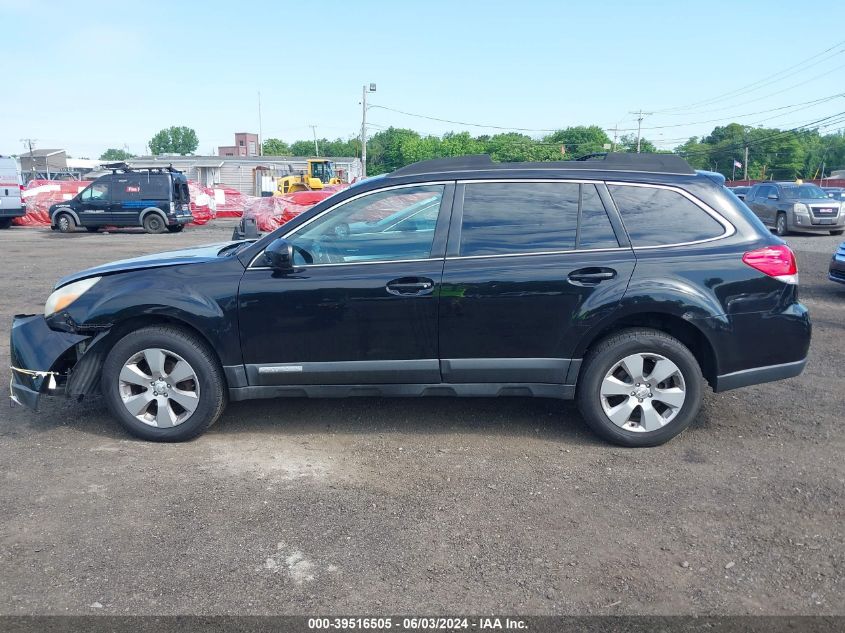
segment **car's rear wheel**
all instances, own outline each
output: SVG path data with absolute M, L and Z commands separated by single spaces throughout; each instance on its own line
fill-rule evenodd
M 156 441 L 181 441 L 191 439 L 202 433 L 220 417 L 226 404 L 226 386 L 222 371 L 217 359 L 206 343 L 193 333 L 175 326 L 151 326 L 127 334 L 114 345 L 103 366 L 101 388 L 110 410 L 126 430 L 140 438 Z
M 171 233 L 177 233 L 181 232 L 184 228 L 184 225 L 180 224 L 176 225 L 171 225 L 167 226 L 167 231 Z
M 698 362 L 688 348 L 675 338 L 657 330 L 647 329 L 627 329 L 614 334 L 598 343 L 588 354 L 578 382 L 576 398 L 579 409 L 588 425 L 599 435 L 616 444 L 632 447 L 656 446 L 669 440 L 690 425 L 700 409 L 702 397 L 703 379 Z
M 777 214 L 776 223 L 776 234 L 779 236 L 787 236 L 789 233 L 786 214 L 782 212 Z
M 76 227 L 75 221 L 71 215 L 67 213 L 60 213 L 55 220 L 55 224 L 58 230 L 62 233 L 66 233 L 73 232 Z
M 845 230 L 840 229 L 838 230 L 831 230 L 830 233 L 831 235 L 836 236 L 843 235 L 844 232 L 845 234 Z
M 147 233 L 156 234 L 160 234 L 166 230 L 166 225 L 164 219 L 156 213 L 151 212 L 143 219 L 143 227 Z
M 91 233 L 95 233 L 99 231 L 101 227 L 99 226 L 89 226 L 85 227 L 87 231 Z
M 12 222 L 12 218 L 0 218 L 0 230 L 6 229 L 10 228 Z

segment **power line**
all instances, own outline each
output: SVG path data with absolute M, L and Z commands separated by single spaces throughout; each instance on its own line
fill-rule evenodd
M 659 113 L 664 113 L 679 110 L 683 110 L 713 103 L 736 96 L 743 93 L 752 92 L 766 85 L 783 79 L 797 73 L 789 73 L 796 69 L 804 69 L 808 63 L 824 55 L 845 44 L 845 40 L 842 40 L 828 48 L 783 70 L 771 74 L 747 85 L 719 95 L 700 101 L 685 105 L 672 107 L 656 111 Z M 829 59 L 845 52 L 845 48 L 834 53 L 826 58 Z
M 736 151 L 743 148 L 747 145 L 749 147 L 760 145 L 792 133 L 802 131 L 806 129 L 823 129 L 840 123 L 845 121 L 845 111 L 843 111 L 823 118 L 800 125 L 790 129 L 779 131 L 766 137 L 743 143 L 725 147 L 711 147 L 685 152 L 678 152 L 679 155 L 686 157 L 700 155 L 708 155 L 715 152 L 722 153 L 726 153 Z
M 808 79 L 792 85 L 786 88 L 751 99 L 744 102 L 707 110 L 699 110 L 687 111 L 680 113 L 665 113 L 666 116 L 685 116 L 703 114 L 728 110 L 741 106 L 760 101 L 789 91 L 812 82 L 845 68 L 844 64 L 823 72 Z
M 407 116 L 440 122 L 471 127 L 506 130 L 509 131 L 532 132 L 554 132 L 558 130 L 554 129 L 530 128 L 524 128 L 494 125 L 489 125 L 452 120 L 403 111 L 401 110 L 380 105 L 370 104 L 369 108 L 374 108 L 381 109 L 401 114 Z

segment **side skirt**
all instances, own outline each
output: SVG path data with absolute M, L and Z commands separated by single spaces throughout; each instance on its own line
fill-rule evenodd
M 229 389 L 229 400 L 234 401 L 254 399 L 289 397 L 324 398 L 342 398 L 358 396 L 369 397 L 497 397 L 504 396 L 537 397 L 560 399 L 573 399 L 575 394 L 575 385 L 562 385 L 542 383 L 462 383 L 450 384 L 441 383 L 437 384 L 393 384 L 258 386 L 237 387 Z

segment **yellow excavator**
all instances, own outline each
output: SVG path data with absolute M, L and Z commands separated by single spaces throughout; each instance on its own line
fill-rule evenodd
M 327 185 L 336 185 L 342 183 L 335 173 L 334 165 L 331 161 L 326 159 L 315 158 L 307 160 L 307 171 L 278 178 L 276 182 L 276 189 L 273 196 L 279 196 L 300 191 L 315 190 L 321 190 Z

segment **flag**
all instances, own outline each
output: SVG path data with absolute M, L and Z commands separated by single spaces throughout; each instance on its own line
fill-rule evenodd
M 734 159 L 733 164 L 735 168 L 739 168 L 741 169 L 743 165 L 742 164 L 742 163 L 737 160 L 735 160 Z

